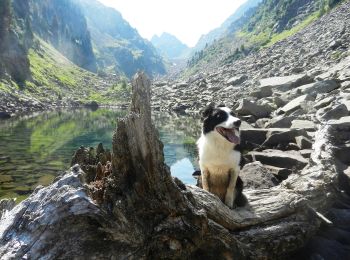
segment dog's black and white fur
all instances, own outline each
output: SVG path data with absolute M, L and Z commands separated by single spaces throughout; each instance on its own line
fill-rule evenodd
M 204 111 L 202 117 L 203 125 L 202 134 L 197 143 L 199 151 L 199 165 L 201 170 L 202 188 L 216 195 L 229 207 L 233 208 L 235 203 L 235 199 L 242 196 L 243 182 L 238 177 L 240 170 L 241 154 L 239 150 L 240 136 L 239 128 L 241 124 L 240 118 L 235 117 L 229 108 L 222 106 L 217 107 L 209 106 Z

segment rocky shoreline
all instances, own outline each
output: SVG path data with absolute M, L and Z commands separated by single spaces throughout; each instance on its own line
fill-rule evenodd
M 71 109 L 88 108 L 94 110 L 101 108 L 112 108 L 125 109 L 130 105 L 126 102 L 115 105 L 111 105 L 99 104 L 95 101 L 92 101 L 87 103 L 83 103 L 79 101 L 55 102 L 42 102 L 30 100 L 25 101 L 23 100 L 17 101 L 11 100 L 2 105 L 0 101 L 0 119 L 6 119 L 28 115 L 39 112 L 51 111 L 61 109 Z

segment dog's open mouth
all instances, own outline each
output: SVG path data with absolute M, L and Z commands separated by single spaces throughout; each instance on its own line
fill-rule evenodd
M 236 128 L 227 129 L 229 128 L 220 127 L 216 127 L 217 132 L 219 133 L 230 142 L 235 144 L 239 144 L 240 143 L 240 139 L 235 133 Z

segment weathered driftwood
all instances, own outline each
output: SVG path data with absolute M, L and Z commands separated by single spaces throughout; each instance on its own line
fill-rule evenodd
M 197 187 L 184 185 L 181 181 L 172 178 L 163 158 L 163 147 L 151 122 L 150 97 L 150 83 L 144 74 L 140 73 L 135 77 L 133 84 L 133 95 L 130 115 L 125 119 L 119 121 L 117 130 L 113 138 L 112 173 L 105 179 L 102 197 L 98 204 L 91 198 L 89 188 L 85 182 L 86 174 L 76 165 L 48 187 L 40 187 L 27 199 L 2 216 L 0 223 L 0 259 L 20 258 L 36 259 L 40 257 L 47 259 L 57 258 L 98 259 L 182 258 L 249 259 L 266 259 L 281 258 L 301 247 L 317 230 L 322 220 L 315 211 L 325 212 L 338 195 L 337 180 L 339 168 L 334 166 L 333 151 L 335 140 L 332 135 L 334 126 L 321 126 L 316 136 L 316 142 L 311 164 L 302 173 L 293 175 L 276 187 L 263 190 L 247 190 L 245 194 L 249 202 L 246 207 L 230 210 L 215 196 Z

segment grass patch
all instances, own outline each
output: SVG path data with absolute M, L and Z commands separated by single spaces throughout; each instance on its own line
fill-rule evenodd
M 277 42 L 287 38 L 295 34 L 307 26 L 314 21 L 319 18 L 320 14 L 320 12 L 318 11 L 309 16 L 297 25 L 292 28 L 288 30 L 286 30 L 278 34 L 274 34 L 268 42 L 268 43 L 264 45 L 264 47 L 268 47 L 276 43 Z

